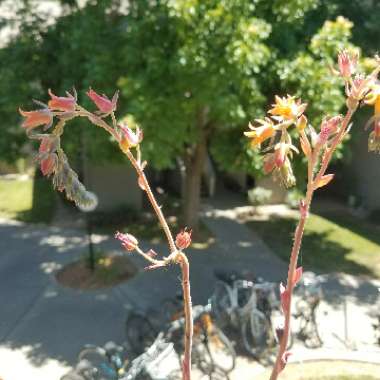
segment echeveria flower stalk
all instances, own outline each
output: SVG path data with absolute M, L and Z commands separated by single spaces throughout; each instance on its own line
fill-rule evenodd
M 143 138 L 142 130 L 137 127 L 134 131 L 125 125 L 118 125 L 114 112 L 117 106 L 118 92 L 116 92 L 111 100 L 104 95 L 100 95 L 90 88 L 87 94 L 99 110 L 94 113 L 88 111 L 77 103 L 77 97 L 74 89 L 74 96 L 68 93 L 66 97 L 58 97 L 49 90 L 50 99 L 47 106 L 38 101 L 44 108 L 33 111 L 24 111 L 20 109 L 21 115 L 26 117 L 21 126 L 27 130 L 28 137 L 41 140 L 37 159 L 40 163 L 42 173 L 46 176 L 52 175 L 55 188 L 59 191 L 65 191 L 68 199 L 73 200 L 80 209 L 86 211 L 93 210 L 97 204 L 97 197 L 86 189 L 70 166 L 67 157 L 59 143 L 67 122 L 76 117 L 85 117 L 93 124 L 104 129 L 115 139 L 122 151 L 127 157 L 136 171 L 139 186 L 146 194 L 155 212 L 167 238 L 170 252 L 168 256 L 157 260 L 155 251 L 150 250 L 146 253 L 139 247 L 138 240 L 131 234 L 116 233 L 115 237 L 121 241 L 123 247 L 128 251 L 134 250 L 150 263 L 148 269 L 158 268 L 175 263 L 181 267 L 185 318 L 185 344 L 182 368 L 183 380 L 191 380 L 191 352 L 193 328 L 189 273 L 189 262 L 183 250 L 189 246 L 191 241 L 191 231 L 183 231 L 177 235 L 176 243 L 161 209 L 156 200 L 144 172 L 146 161 L 142 161 L 139 146 Z M 34 129 L 40 126 L 47 128 L 53 125 L 56 116 L 56 123 L 51 134 L 42 134 L 34 133 Z M 105 120 L 109 115 L 111 119 L 110 124 Z M 133 152 L 130 148 L 137 148 Z
M 334 179 L 334 174 L 325 174 L 328 166 L 336 149 L 348 133 L 352 116 L 361 101 L 374 106 L 374 115 L 367 125 L 374 124 L 374 129 L 369 136 L 369 150 L 380 152 L 380 87 L 376 78 L 380 71 L 380 59 L 378 59 L 378 66 L 369 76 L 358 75 L 352 78 L 357 69 L 358 56 L 342 51 L 338 57 L 339 75 L 345 79 L 347 102 L 347 111 L 344 117 L 340 115 L 326 118 L 322 121 L 319 134 L 309 124 L 304 113 L 306 106 L 294 97 L 289 96 L 283 98 L 276 96 L 274 107 L 267 112 L 272 116 L 265 118 L 266 124 L 271 126 L 272 133 L 263 139 L 257 138 L 262 134 L 257 132 L 258 127 L 249 126 L 250 130 L 244 134 L 253 140 L 251 146 L 256 147 L 270 137 L 270 141 L 265 150 L 263 165 L 265 174 L 271 172 L 287 187 L 296 183 L 291 166 L 292 150 L 296 150 L 292 142 L 292 137 L 287 130 L 294 126 L 297 130 L 296 136 L 300 139 L 301 149 L 308 163 L 307 176 L 307 190 L 304 198 L 299 202 L 300 218 L 295 232 L 288 272 L 287 285 L 280 284 L 281 303 L 284 319 L 284 327 L 281 331 L 280 346 L 270 380 L 276 380 L 279 374 L 285 367 L 291 353 L 286 350 L 290 328 L 292 296 L 293 290 L 302 275 L 302 268 L 297 266 L 299 252 L 301 247 L 303 232 L 313 196 L 315 190 L 328 184 Z

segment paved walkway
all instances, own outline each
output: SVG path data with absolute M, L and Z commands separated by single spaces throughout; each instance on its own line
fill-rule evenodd
M 180 288 L 179 272 L 176 267 L 146 272 L 142 270 L 146 264 L 138 257 L 132 256 L 135 263 L 142 271 L 135 278 L 119 286 L 99 291 L 78 291 L 61 287 L 54 279 L 54 272 L 86 251 L 86 239 L 83 231 L 57 227 L 33 226 L 0 220 L 0 298 L 2 306 L 0 322 L 0 375 L 6 380 L 25 378 L 29 380 L 57 380 L 74 363 L 78 351 L 84 343 L 104 344 L 108 340 L 122 342 L 124 337 L 123 327 L 127 309 L 131 307 L 146 308 L 159 306 L 162 299 L 173 296 Z M 215 281 L 213 274 L 214 268 L 248 269 L 268 280 L 278 281 L 285 278 L 287 265 L 277 258 L 251 230 L 235 221 L 234 207 L 242 203 L 237 199 L 227 203 L 222 202 L 205 207 L 204 221 L 216 236 L 217 243 L 204 250 L 189 250 L 191 269 L 192 291 L 194 304 L 205 303 L 210 295 Z M 369 324 L 366 313 L 369 305 L 374 303 L 378 295 L 376 282 L 347 276 L 337 275 L 328 278 L 324 286 L 327 297 L 326 310 L 330 316 L 328 329 L 333 329 L 337 338 L 326 346 L 326 356 L 331 357 L 332 350 L 353 353 L 360 351 L 348 351 L 345 346 L 345 330 L 343 321 L 342 300 L 348 300 L 348 325 L 350 345 L 352 340 L 365 356 L 376 355 L 380 362 L 380 353 L 373 344 L 369 344 Z M 120 251 L 118 243 L 110 236 L 95 236 L 96 245 L 101 249 Z M 295 346 L 294 358 L 306 358 L 312 354 L 304 350 L 302 346 Z M 361 340 L 359 345 L 355 332 L 353 315 L 359 315 Z M 239 361 L 241 370 L 253 371 L 251 361 Z M 154 246 L 155 250 L 166 254 L 165 246 Z M 238 370 L 233 378 L 242 379 Z M 254 366 L 255 370 L 261 370 L 261 366 Z

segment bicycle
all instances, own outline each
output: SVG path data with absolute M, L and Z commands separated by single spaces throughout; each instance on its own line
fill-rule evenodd
M 178 326 L 172 325 L 166 334 L 161 332 L 147 350 L 133 360 L 129 361 L 125 359 L 125 351 L 123 347 L 111 342 L 106 343 L 103 347 L 92 345 L 87 345 L 82 349 L 78 355 L 78 363 L 75 369 L 64 375 L 60 380 L 133 380 L 137 379 L 146 380 L 172 380 L 176 379 L 175 374 L 179 372 L 179 368 L 177 356 L 173 349 L 174 345 L 167 340 Z
M 60 380 L 173 380 L 177 380 L 181 378 L 180 361 L 172 342 L 174 335 L 183 330 L 185 322 L 184 318 L 180 318 L 171 322 L 166 331 L 159 333 L 151 346 L 140 355 L 130 362 L 122 359 L 122 349 L 118 346 L 109 343 L 102 347 L 88 345 L 82 350 L 78 356 L 79 362 L 75 370 L 68 373 Z M 205 352 L 200 353 L 198 350 L 194 350 L 194 358 L 202 363 L 198 364 L 207 374 L 210 380 L 220 380 L 228 378 L 224 372 L 217 368 L 212 368 L 213 362 L 207 359 Z M 204 313 L 204 307 L 195 307 L 194 314 L 196 320 Z
M 103 347 L 92 345 L 87 345 L 78 353 L 78 362 L 81 363 L 91 363 L 92 369 L 96 375 L 96 379 L 103 380 L 113 379 L 115 380 L 120 378 L 124 373 L 125 367 L 128 362 L 125 358 L 125 349 L 121 346 L 116 345 L 114 342 L 107 342 Z M 82 364 L 82 368 L 86 367 Z
M 212 322 L 211 313 L 211 305 L 203 306 L 199 305 L 193 307 L 194 332 L 193 337 L 193 363 L 204 373 L 208 375 L 210 379 L 214 377 L 215 373 L 219 370 L 226 374 L 232 371 L 235 365 L 236 355 L 233 347 L 230 341 L 218 327 Z M 141 352 L 151 337 L 140 340 L 144 344 L 140 345 L 136 337 L 142 336 L 144 331 L 146 331 L 150 328 L 157 333 L 158 329 L 154 329 L 155 321 L 151 321 L 151 315 L 156 315 L 159 313 L 152 313 L 146 316 L 139 311 L 129 314 L 126 323 L 126 331 L 127 337 L 133 338 L 129 343 L 131 347 L 135 347 L 135 352 Z M 155 319 L 166 321 L 165 326 L 173 326 L 173 323 L 183 319 L 182 302 L 182 297 L 177 297 L 177 300 L 167 300 L 163 302 L 162 310 L 165 310 L 165 315 Z M 183 337 L 184 329 L 183 326 L 172 333 L 171 341 L 173 341 L 176 352 L 181 355 L 183 351 Z M 134 323 L 129 324 L 130 320 Z
M 262 358 L 269 349 L 273 348 L 278 338 L 274 328 L 277 324 L 277 319 L 281 318 L 280 311 L 280 303 L 275 291 L 277 284 L 262 281 L 258 283 L 245 279 L 243 275 L 235 271 L 230 272 L 216 271 L 215 275 L 218 280 L 216 283 L 214 292 L 211 298 L 211 302 L 214 314 L 223 328 L 230 326 L 240 330 L 240 335 L 245 349 L 249 354 L 258 359 Z M 288 342 L 292 345 L 292 338 Z

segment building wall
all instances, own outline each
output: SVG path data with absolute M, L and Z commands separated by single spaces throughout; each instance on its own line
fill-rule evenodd
M 99 211 L 110 211 L 114 210 L 119 206 L 129 206 L 135 209 L 141 209 L 142 205 L 142 190 L 137 186 L 136 174 L 127 162 L 126 164 L 108 164 L 100 166 L 89 165 L 88 169 L 86 171 L 86 186 L 97 195 L 99 202 L 97 209 Z
M 372 152 L 368 152 L 368 130 L 367 133 L 361 133 L 353 147 L 353 157 L 349 167 L 352 167 L 353 185 L 356 189 L 355 193 L 359 195 L 363 202 L 363 206 L 370 211 L 377 209 L 380 209 L 380 196 L 379 192 L 380 186 L 380 156 Z

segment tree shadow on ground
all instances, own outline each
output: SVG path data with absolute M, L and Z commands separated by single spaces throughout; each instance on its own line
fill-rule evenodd
M 316 214 L 334 223 L 343 228 L 349 229 L 350 231 L 359 235 L 376 244 L 380 245 L 380 225 L 375 224 L 368 221 L 364 219 L 360 219 L 356 217 L 348 212 L 342 211 L 331 211 L 333 212 L 325 211 L 316 212 Z
M 354 261 L 347 257 L 351 251 L 343 245 L 331 240 L 329 236 L 332 230 L 328 229 L 322 232 L 311 232 L 306 230 L 304 236 L 299 259 L 299 264 L 303 266 L 305 270 L 311 270 L 320 273 L 331 273 L 337 271 L 355 275 L 363 275 L 376 276 L 376 273 L 368 266 L 362 265 Z M 291 219 L 284 219 L 273 219 L 266 221 L 252 221 L 248 223 L 251 228 L 262 237 L 262 238 L 271 249 L 284 260 L 288 261 L 296 225 L 298 221 Z

